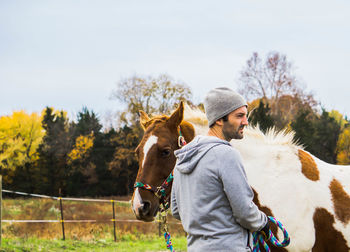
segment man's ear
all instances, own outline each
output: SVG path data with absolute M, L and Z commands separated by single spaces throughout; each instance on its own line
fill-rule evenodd
M 218 126 L 223 126 L 224 122 L 222 118 L 221 118 L 217 120 L 216 120 L 215 124 L 220 125 Z
M 183 119 L 184 109 L 184 105 L 182 101 L 181 101 L 178 108 L 175 110 L 167 121 L 167 125 L 171 128 L 177 128 L 179 126 Z
M 149 125 L 148 124 L 150 123 L 147 123 L 151 120 L 150 119 L 146 113 L 143 111 L 141 110 L 139 111 L 140 115 L 140 123 L 143 129 L 145 130 Z

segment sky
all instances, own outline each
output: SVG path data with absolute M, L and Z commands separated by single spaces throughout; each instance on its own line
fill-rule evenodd
M 103 117 L 123 108 L 121 104 L 109 97 L 120 80 L 136 75 L 156 77 L 161 74 L 167 74 L 176 80 L 186 83 L 192 89 L 194 102 L 201 102 L 210 89 L 220 86 L 227 86 L 237 90 L 237 82 L 240 72 L 254 51 L 264 58 L 269 51 L 276 51 L 286 55 L 288 60 L 292 62 L 295 74 L 304 83 L 306 91 L 311 92 L 327 111 L 334 109 L 350 117 L 350 82 L 348 76 L 350 65 L 350 2 L 343 0 L 297 0 L 291 1 L 269 0 L 224 0 L 220 1 L 194 0 L 147 0 L 5 0 L 0 0 L 0 116 L 10 114 L 14 111 L 23 109 L 29 112 L 40 112 L 47 106 L 65 110 L 71 115 L 75 115 L 85 106 Z

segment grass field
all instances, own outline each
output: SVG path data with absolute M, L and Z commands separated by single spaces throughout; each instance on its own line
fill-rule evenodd
M 50 240 L 33 238 L 23 239 L 3 239 L 0 251 L 12 252 L 23 251 L 80 251 L 104 251 L 130 252 L 161 251 L 167 251 L 165 242 L 163 238 L 156 236 L 149 236 L 145 237 L 141 237 L 136 240 L 129 237 L 124 237 L 116 242 L 113 240 L 88 240 L 90 241 L 73 240 L 69 239 L 64 241 L 59 239 Z M 186 251 L 186 237 L 174 237 L 172 240 L 175 251 Z
M 66 240 L 62 241 L 62 228 L 61 223 L 2 223 L 2 235 L 3 239 L 1 251 L 103 251 L 167 251 L 165 241 L 162 235 L 159 238 L 159 224 L 156 222 L 149 223 L 139 222 L 128 222 L 128 220 L 135 220 L 129 203 L 116 203 L 116 232 L 117 242 L 114 242 L 114 232 L 112 218 L 112 203 L 106 203 L 86 202 L 68 201 L 63 201 L 63 212 L 65 220 L 97 220 L 97 223 L 64 223 Z M 60 220 L 60 215 L 59 203 L 57 200 L 32 198 L 27 199 L 19 198 L 14 199 L 4 199 L 2 203 L 3 207 L 2 220 Z M 168 219 L 169 224 L 169 228 L 176 251 L 186 251 L 186 241 L 185 234 L 179 221 L 176 220 L 170 215 Z

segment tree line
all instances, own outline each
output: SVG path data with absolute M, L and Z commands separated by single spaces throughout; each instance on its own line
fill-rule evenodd
M 251 100 L 250 107 L 250 123 L 253 125 L 258 125 L 264 132 L 273 127 L 279 130 L 291 130 L 295 132 L 294 141 L 301 145 L 308 151 L 324 161 L 334 164 L 339 164 L 343 165 L 350 164 L 350 124 L 349 120 L 336 110 L 328 111 L 324 108 L 320 107 L 319 103 L 314 98 L 312 93 L 307 93 L 304 85 L 295 74 L 292 65 L 287 59 L 286 55 L 281 54 L 277 52 L 270 52 L 263 60 L 256 52 L 252 55 L 241 72 L 239 81 L 240 93 Z
M 63 196 L 91 196 L 129 195 L 133 190 L 133 186 L 138 170 L 138 162 L 134 151 L 142 137 L 143 131 L 139 124 L 138 110 L 143 110 L 149 114 L 169 114 L 181 100 L 202 108 L 202 104 L 192 104 L 192 91 L 185 83 L 175 80 L 166 74 L 155 77 L 134 76 L 119 81 L 111 97 L 126 106 L 120 110 L 117 117 L 119 127 L 113 128 L 103 128 L 99 117 L 95 112 L 84 107 L 73 121 L 68 117 L 66 112 L 47 107 L 40 114 L 21 111 L 14 112 L 10 115 L 0 117 L 0 165 L 4 188 L 33 193 L 57 195 L 60 190 Z M 295 75 L 292 66 L 285 55 L 271 51 L 263 60 L 256 52 L 248 60 L 240 73 L 240 78 L 237 83 L 241 94 L 249 100 L 249 120 L 251 125 L 258 125 L 264 132 L 273 127 L 282 130 L 293 130 L 295 134 L 295 141 L 302 145 L 314 155 L 327 162 L 335 164 L 350 164 L 350 121 L 337 111 L 327 111 L 321 108 L 311 93 L 305 93 L 305 89 Z

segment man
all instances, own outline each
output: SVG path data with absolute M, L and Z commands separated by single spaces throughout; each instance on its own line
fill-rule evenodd
M 210 91 L 205 98 L 204 105 L 210 128 L 207 136 L 197 136 L 188 144 L 181 149 L 176 151 L 177 162 L 175 167 L 171 201 L 172 214 L 176 218 L 181 220 L 184 229 L 187 233 L 188 251 L 232 251 L 236 252 L 247 251 L 252 251 L 252 238 L 250 232 L 255 231 L 260 231 L 266 236 L 269 229 L 268 220 L 265 214 L 259 210 L 253 202 L 253 193 L 251 188 L 248 184 L 246 175 L 239 152 L 231 146 L 229 141 L 233 139 L 242 139 L 244 127 L 248 124 L 247 119 L 247 104 L 243 97 L 228 88 L 217 88 Z

